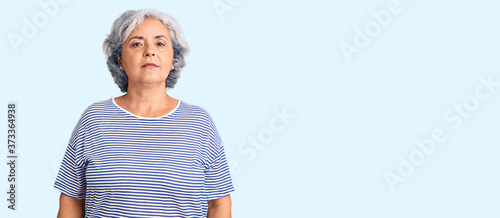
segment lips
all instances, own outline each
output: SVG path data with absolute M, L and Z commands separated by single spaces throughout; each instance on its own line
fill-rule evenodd
M 151 68 L 158 67 L 156 64 L 152 63 L 147 63 L 143 65 L 142 68 Z

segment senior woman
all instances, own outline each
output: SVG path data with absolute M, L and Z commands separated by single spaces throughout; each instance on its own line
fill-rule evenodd
M 231 217 L 231 201 L 229 193 L 234 191 L 224 150 L 220 136 L 210 115 L 202 108 L 171 97 L 166 93 L 166 89 L 173 88 L 185 63 L 184 57 L 189 51 L 188 45 L 183 38 L 176 20 L 170 16 L 151 9 L 126 11 L 114 21 L 111 32 L 105 40 L 103 47 L 106 55 L 108 68 L 124 95 L 91 104 L 83 113 L 72 133 L 54 187 L 61 192 L 58 217 L 207 217 L 214 218 Z

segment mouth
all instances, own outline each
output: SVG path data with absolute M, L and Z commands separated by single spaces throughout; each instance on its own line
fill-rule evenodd
M 147 63 L 143 65 L 142 68 L 153 68 L 158 67 L 156 64 L 152 63 Z

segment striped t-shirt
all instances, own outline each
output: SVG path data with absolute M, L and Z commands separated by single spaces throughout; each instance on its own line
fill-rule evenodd
M 62 193 L 73 198 L 85 199 L 85 217 L 207 217 L 207 201 L 225 196 L 234 191 L 221 138 L 211 117 L 203 108 L 178 100 L 177 106 L 168 114 L 155 118 L 140 117 L 129 112 L 117 105 L 113 98 L 91 104 L 84 112 L 73 131 L 66 150 L 54 187 Z

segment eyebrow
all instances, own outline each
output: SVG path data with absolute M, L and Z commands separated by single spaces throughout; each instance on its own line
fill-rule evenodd
M 142 40 L 144 37 L 140 36 L 135 36 L 131 38 L 130 37 L 129 41 L 135 38 L 138 39 Z
M 129 41 L 133 39 L 138 39 L 142 40 L 145 38 L 141 36 L 135 36 L 131 38 L 130 39 Z M 168 38 L 163 35 L 158 35 L 153 38 L 162 38 L 162 37 L 166 39 Z

